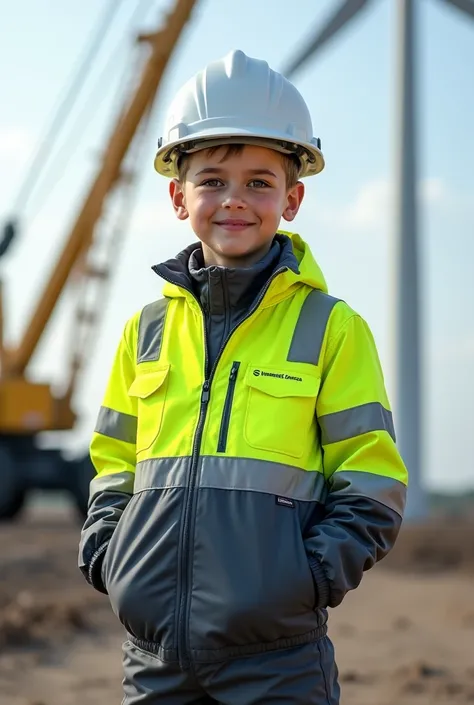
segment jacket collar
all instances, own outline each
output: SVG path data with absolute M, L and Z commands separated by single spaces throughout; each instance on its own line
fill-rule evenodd
M 214 265 L 204 266 L 201 243 L 195 243 L 187 247 L 174 258 L 153 267 L 154 271 L 169 283 L 194 294 L 199 299 L 204 310 L 212 314 L 222 313 L 227 307 L 242 308 L 249 305 L 276 269 L 290 269 L 298 275 L 298 265 L 289 237 L 277 234 L 274 239 L 270 249 L 260 261 L 247 268 L 231 268 Z
M 284 231 L 278 231 L 274 240 L 280 244 L 280 256 L 273 271 L 282 270 L 281 276 L 276 277 L 264 298 L 270 303 L 285 297 L 294 286 L 300 286 L 304 284 L 327 293 L 327 285 L 325 279 L 308 246 L 297 234 Z M 195 299 L 196 295 L 192 277 L 189 268 L 189 261 L 192 254 L 201 248 L 200 243 L 194 243 L 182 251 L 174 258 L 152 267 L 153 271 L 163 278 L 166 283 L 163 290 L 164 295 L 171 298 L 184 297 Z

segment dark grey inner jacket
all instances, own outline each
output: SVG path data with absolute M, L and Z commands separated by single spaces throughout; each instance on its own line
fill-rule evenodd
M 191 250 L 188 262 L 188 269 L 192 279 L 192 287 L 200 301 L 204 312 L 206 325 L 208 365 L 211 369 L 219 352 L 230 331 L 236 327 L 249 310 L 280 261 L 283 252 L 285 260 L 294 260 L 293 267 L 297 269 L 297 263 L 289 239 L 281 240 L 276 236 L 269 251 L 259 262 L 247 268 L 231 268 L 214 265 L 204 267 L 202 248 L 199 244 Z

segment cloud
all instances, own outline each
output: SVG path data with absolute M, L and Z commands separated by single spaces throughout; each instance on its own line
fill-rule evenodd
M 374 232 L 386 229 L 393 221 L 395 214 L 395 189 L 393 181 L 385 178 L 370 180 L 362 185 L 356 193 L 352 201 L 345 204 L 321 206 L 321 219 L 332 227 L 343 230 L 361 232 Z M 428 177 L 419 182 L 418 195 L 422 207 L 446 203 L 450 200 L 448 190 L 444 182 L 436 177 Z
M 382 179 L 369 182 L 363 185 L 360 189 L 355 198 L 341 214 L 345 226 L 351 227 L 357 229 L 372 229 L 379 228 L 387 219 L 389 213 L 393 207 L 393 195 L 391 185 L 387 180 Z
M 419 195 L 421 200 L 424 205 L 430 205 L 445 202 L 449 199 L 448 191 L 445 183 L 440 179 L 436 177 L 428 178 L 421 181 L 419 187 Z

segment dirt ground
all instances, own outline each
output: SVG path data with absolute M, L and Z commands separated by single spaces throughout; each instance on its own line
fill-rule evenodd
M 346 598 L 344 604 L 330 614 L 330 632 L 336 647 L 343 695 L 341 705 L 455 705 L 474 702 L 474 522 L 458 518 L 436 520 L 426 527 L 405 529 L 390 557 L 366 575 L 361 587 Z M 107 599 L 89 588 L 78 573 L 76 563 L 79 523 L 66 507 L 47 512 L 32 507 L 18 523 L 0 526 L 0 705 L 119 705 L 121 698 L 121 647 L 123 633 L 108 605 Z

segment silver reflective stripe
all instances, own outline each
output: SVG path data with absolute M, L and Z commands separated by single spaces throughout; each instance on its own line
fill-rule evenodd
M 137 352 L 137 363 L 159 360 L 160 356 L 165 317 L 169 299 L 164 298 L 145 306 L 142 311 L 140 317 L 138 333 Z
M 306 471 L 287 465 L 247 458 L 229 458 L 209 456 L 203 456 L 200 460 L 199 476 L 198 483 L 200 488 L 260 492 L 302 501 L 324 501 L 325 493 L 325 480 L 321 471 Z M 147 489 L 161 489 L 175 487 L 185 487 L 188 479 L 190 457 L 145 460 L 139 463 L 136 470 L 135 491 Z
M 291 362 L 298 362 L 318 365 L 327 324 L 333 308 L 340 300 L 330 296 L 319 290 L 312 290 L 306 298 L 300 312 L 293 336 L 287 360 Z
M 90 484 L 90 496 L 91 500 L 97 494 L 104 492 L 119 492 L 127 494 L 133 494 L 135 475 L 133 472 L 125 471 L 120 472 L 96 475 L 92 480 Z
M 352 408 L 318 417 L 318 421 L 322 432 L 322 444 L 325 445 L 353 438 L 363 434 L 375 431 L 384 430 L 388 432 L 395 442 L 395 432 L 393 422 L 392 413 L 386 409 L 378 402 L 372 402 Z
M 182 456 L 173 458 L 159 458 L 142 461 L 137 464 L 136 468 L 135 491 L 150 489 L 160 489 L 186 486 L 189 470 L 189 465 L 191 460 L 190 456 Z
M 324 493 L 325 481 L 322 472 L 301 470 L 292 466 L 266 461 L 247 458 L 225 458 L 210 456 L 202 459 L 199 487 L 204 487 L 261 492 L 282 496 L 301 501 L 321 501 Z
M 353 496 L 365 497 L 378 502 L 386 506 L 402 516 L 404 511 L 406 499 L 407 489 L 405 484 L 392 478 L 388 477 L 360 471 L 336 471 L 329 480 L 330 486 L 330 493 L 331 499 L 336 499 L 338 496 L 342 498 Z
M 137 425 L 137 417 L 116 411 L 102 405 L 99 412 L 97 422 L 95 428 L 95 432 L 114 439 L 128 443 L 136 443 Z

